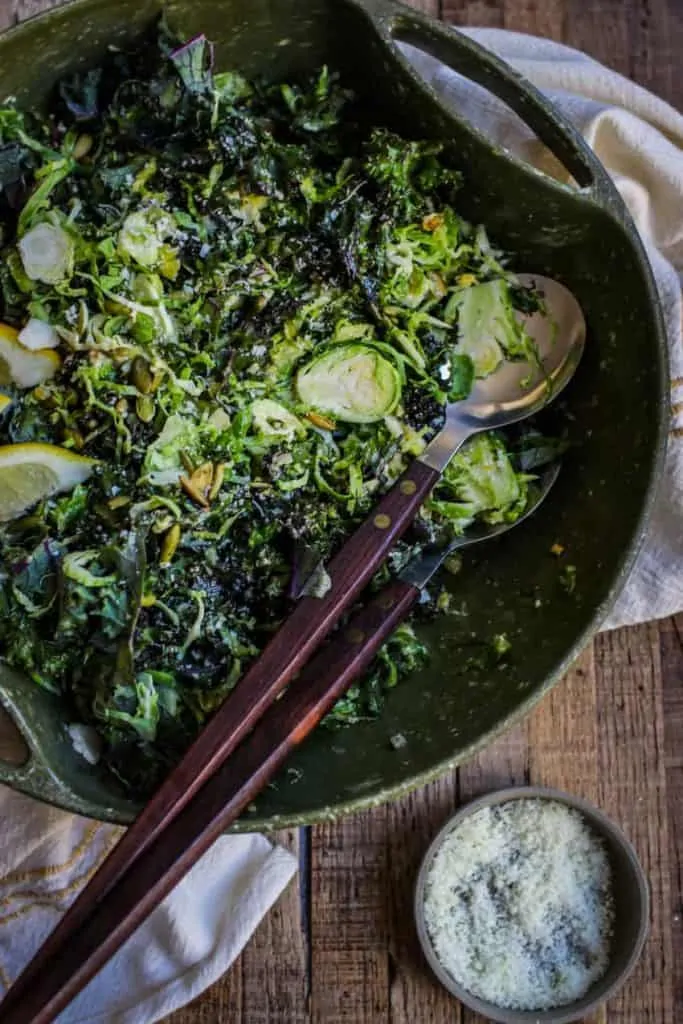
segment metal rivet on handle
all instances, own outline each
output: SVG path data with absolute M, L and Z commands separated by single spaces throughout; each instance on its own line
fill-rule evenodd
M 374 519 L 374 525 L 379 529 L 386 530 L 391 524 L 391 517 L 385 514 L 381 513 L 376 515 Z
M 356 628 L 352 628 L 346 631 L 346 638 L 349 643 L 355 645 L 361 644 L 365 638 L 365 633 L 361 630 Z
M 412 495 L 416 492 L 417 488 L 416 483 L 412 480 L 407 480 L 401 483 L 400 488 L 401 493 L 405 495 Z

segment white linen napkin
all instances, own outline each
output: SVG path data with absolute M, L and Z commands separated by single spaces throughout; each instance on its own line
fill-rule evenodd
M 629 583 L 606 624 L 607 628 L 669 615 L 683 608 L 683 442 L 676 426 L 678 394 L 683 412 L 683 365 L 679 271 L 683 268 L 683 117 L 664 102 L 582 54 L 553 42 L 496 30 L 469 30 L 470 35 L 503 57 L 552 98 L 582 132 L 611 173 L 642 233 L 656 276 L 668 326 L 673 385 L 674 416 L 665 478 L 647 539 Z M 295 872 L 295 858 L 258 835 L 223 837 L 60 1018 L 60 1024 L 151 1024 L 193 999 L 227 969 Z M 115 842 L 120 830 L 64 814 L 0 787 L 0 994 L 5 990 Z M 428 57 L 406 46 L 406 51 L 442 96 L 503 144 L 552 173 L 558 172 L 547 153 L 502 105 Z
M 296 872 L 296 858 L 258 834 L 223 836 L 57 1020 L 61 1024 L 152 1024 L 192 1000 L 220 977 L 239 954 L 257 926 Z M 64 813 L 0 786 L 0 998 L 117 841 L 122 829 Z
M 60 1024 L 152 1024 L 186 1004 L 219 979 L 242 950 L 263 917 L 296 873 L 296 859 L 286 850 L 271 845 L 262 835 L 223 836 L 58 1019 Z M 0 998 L 108 853 L 113 849 L 123 829 L 56 810 L 0 786 Z
M 553 41 L 496 29 L 467 29 L 466 34 L 501 57 L 548 96 L 584 136 L 611 175 L 639 229 L 653 269 L 667 325 L 672 386 L 672 416 L 666 467 L 647 536 L 628 582 L 602 628 L 609 629 L 668 616 L 683 610 L 683 369 L 681 280 L 683 268 L 683 117 L 667 103 L 584 54 Z M 445 101 L 501 145 L 558 178 L 566 175 L 528 128 L 495 98 L 412 46 L 401 44 L 404 52 Z

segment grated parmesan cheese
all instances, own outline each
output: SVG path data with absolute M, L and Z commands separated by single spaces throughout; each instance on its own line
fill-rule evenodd
M 528 798 L 484 808 L 464 819 L 445 839 L 432 861 L 425 885 L 425 923 L 436 956 L 454 980 L 475 995 L 500 1007 L 535 1011 L 557 1007 L 580 998 L 607 970 L 614 912 L 607 850 L 580 813 L 556 801 Z

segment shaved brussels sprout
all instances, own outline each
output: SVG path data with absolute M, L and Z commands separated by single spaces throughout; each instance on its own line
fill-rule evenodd
M 481 378 L 488 376 L 495 371 L 506 357 L 524 357 L 529 355 L 527 339 L 512 302 L 508 283 L 502 278 L 465 288 L 457 298 L 458 352 L 469 357 L 473 363 L 476 377 Z
M 158 266 L 164 254 L 164 244 L 166 239 L 174 233 L 175 223 L 171 215 L 157 207 L 152 207 L 148 210 L 131 213 L 126 217 L 118 237 L 118 248 L 123 255 L 130 257 L 142 267 L 153 268 Z
M 372 347 L 359 344 L 338 345 L 306 364 L 297 374 L 296 387 L 300 399 L 307 408 L 325 412 L 345 422 L 352 423 L 372 423 L 382 419 L 394 411 L 399 401 L 401 393 L 401 381 L 396 367 Z
M 53 285 L 70 278 L 73 272 L 74 254 L 74 240 L 63 228 L 51 223 L 43 222 L 30 229 L 19 241 L 18 246 L 24 270 L 29 279 Z
M 251 407 L 253 427 L 268 439 L 286 441 L 306 433 L 306 429 L 301 420 L 279 403 L 269 399 L 261 399 L 252 403 Z

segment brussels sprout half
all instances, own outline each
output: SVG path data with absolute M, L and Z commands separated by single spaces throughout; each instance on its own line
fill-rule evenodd
M 297 374 L 296 387 L 299 398 L 307 407 L 330 414 L 337 419 L 352 423 L 371 423 L 382 419 L 396 409 L 401 393 L 401 381 L 396 367 L 372 347 L 360 344 L 338 345 L 308 363 Z

